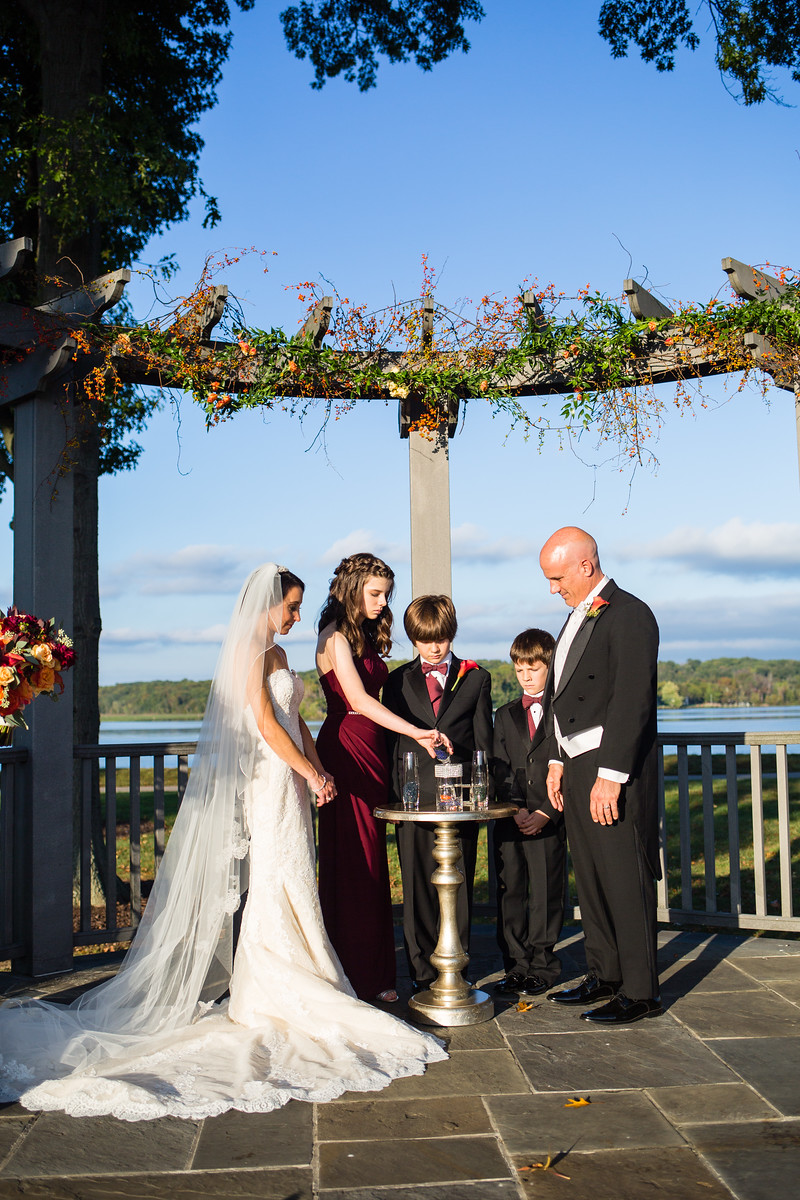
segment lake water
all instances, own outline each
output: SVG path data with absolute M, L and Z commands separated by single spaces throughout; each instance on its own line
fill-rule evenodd
M 659 709 L 658 717 L 659 731 L 664 734 L 679 733 L 729 732 L 800 731 L 800 706 L 780 707 L 718 707 L 677 709 Z M 159 721 L 114 721 L 101 723 L 100 744 L 123 743 L 144 744 L 158 742 L 196 741 L 200 727 L 200 721 L 163 720 Z M 311 723 L 312 734 L 317 732 L 320 723 Z

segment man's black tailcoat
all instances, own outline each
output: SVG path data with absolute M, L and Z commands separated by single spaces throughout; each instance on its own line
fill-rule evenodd
M 589 968 L 608 981 L 622 981 L 622 991 L 633 1000 L 657 995 L 654 878 L 659 878 L 657 794 L 657 680 L 658 626 L 647 605 L 609 580 L 599 595 L 607 602 L 594 617 L 585 616 L 566 657 L 557 689 L 554 685 L 555 653 L 544 693 L 545 720 L 554 756 L 564 761 L 562 788 L 567 834 L 575 872 Z M 609 827 L 591 820 L 588 798 L 600 767 L 629 774 L 620 792 L 620 819 Z M 564 737 L 598 726 L 603 730 L 599 747 L 571 758 L 555 747 L 553 714 Z

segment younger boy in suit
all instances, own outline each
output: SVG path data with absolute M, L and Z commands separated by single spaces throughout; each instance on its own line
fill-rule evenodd
M 495 821 L 493 837 L 497 884 L 497 935 L 506 973 L 493 989 L 499 997 L 533 996 L 544 992 L 558 980 L 562 965 L 553 950 L 563 923 L 566 858 L 565 832 L 561 813 L 554 809 L 547 797 L 546 780 L 551 749 L 544 731 L 542 696 L 555 643 L 551 633 L 538 629 L 528 629 L 515 638 L 509 653 L 524 696 L 499 708 L 495 717 L 493 763 L 497 800 L 521 805 L 516 815 Z
M 492 739 L 491 676 L 471 660 L 462 660 L 452 653 L 451 645 L 457 630 L 456 611 L 449 595 L 424 595 L 411 602 L 404 615 L 404 628 L 420 657 L 391 672 L 383 688 L 383 705 L 415 726 L 439 728 L 453 743 L 452 763 L 463 763 L 467 782 L 475 748 L 491 753 Z M 426 989 L 437 976 L 429 960 L 438 939 L 439 900 L 430 878 L 436 866 L 432 853 L 435 837 L 434 824 L 405 822 L 396 826 L 404 899 L 404 943 L 414 991 Z M 421 805 L 435 808 L 436 786 L 433 761 L 411 738 L 389 734 L 392 787 L 396 804 L 401 807 L 401 763 L 406 750 L 418 753 Z M 465 876 L 465 886 L 460 888 L 458 898 L 459 933 L 464 947 L 468 948 L 479 824 L 470 822 L 459 827 L 463 857 L 460 866 Z

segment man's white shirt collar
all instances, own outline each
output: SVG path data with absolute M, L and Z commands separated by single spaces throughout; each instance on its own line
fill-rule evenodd
M 578 614 L 582 620 L 591 606 L 594 599 L 608 582 L 608 578 L 604 575 L 598 584 L 572 611 L 573 614 Z

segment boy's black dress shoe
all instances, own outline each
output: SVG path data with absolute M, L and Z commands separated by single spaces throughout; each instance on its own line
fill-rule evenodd
M 519 989 L 524 982 L 524 976 L 518 972 L 510 972 L 495 983 L 493 990 L 495 995 L 515 997 L 519 995 Z
M 550 985 L 541 980 L 537 975 L 531 975 L 524 978 L 522 986 L 518 989 L 521 996 L 533 996 L 538 995 L 546 991 Z
M 546 991 L 549 985 L 544 982 L 536 975 L 523 976 L 520 972 L 512 972 L 497 982 L 494 986 L 494 994 L 500 997 L 505 996 L 533 996 L 538 995 Z
M 618 982 L 602 981 L 593 973 L 589 973 L 577 986 L 551 993 L 547 996 L 548 1000 L 558 1004 L 567 1005 L 591 1004 L 610 999 L 615 996 L 620 985 Z
M 605 1026 L 631 1023 L 647 1017 L 655 1017 L 663 1014 L 664 1010 L 659 998 L 630 999 L 620 992 L 608 1003 L 597 1009 L 593 1009 L 580 1014 L 582 1019 Z

